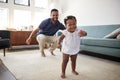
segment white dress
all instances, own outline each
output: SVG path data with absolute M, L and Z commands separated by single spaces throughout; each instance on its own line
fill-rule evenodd
M 80 48 L 80 38 L 79 34 L 78 34 L 80 30 L 76 29 L 73 33 L 68 32 L 67 30 L 63 30 L 62 32 L 65 36 L 64 40 L 63 38 L 62 48 L 62 52 L 66 54 L 73 55 L 77 54 L 79 52 Z

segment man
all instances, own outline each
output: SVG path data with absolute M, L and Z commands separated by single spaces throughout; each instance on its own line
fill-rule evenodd
M 36 38 L 39 44 L 40 51 L 42 56 L 45 57 L 46 56 L 44 52 L 45 46 L 47 44 L 49 44 L 50 48 L 49 49 L 52 55 L 54 55 L 53 51 L 56 49 L 57 45 L 57 36 L 56 38 L 55 34 L 60 28 L 61 30 L 65 29 L 65 27 L 62 23 L 61 24 L 58 20 L 59 13 L 57 9 L 52 9 L 51 12 L 51 16 L 50 14 L 51 18 L 48 18 L 42 21 L 40 25 L 36 29 L 32 31 L 30 35 L 26 41 L 27 44 L 30 44 L 31 40 L 31 37 L 36 34 L 37 34 L 37 38 Z

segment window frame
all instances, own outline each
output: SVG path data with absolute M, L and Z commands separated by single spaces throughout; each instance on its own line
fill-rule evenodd
M 8 0 L 3 1 L 5 0 L 1 1 L 0 2 L 1 3 L 8 3 Z
M 30 0 L 28 0 L 28 4 L 17 3 L 16 0 L 14 0 L 14 4 L 17 5 L 28 6 L 30 6 Z

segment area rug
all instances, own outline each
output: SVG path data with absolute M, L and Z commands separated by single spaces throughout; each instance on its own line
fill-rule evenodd
M 2 53 L 0 53 L 0 57 L 4 63 L 15 76 L 17 79 L 18 80 L 63 80 L 60 76 L 61 72 L 61 70 L 62 54 L 59 49 L 56 49 L 54 52 L 56 56 L 52 56 L 48 50 L 45 50 L 46 56 L 47 57 L 41 57 L 39 50 L 40 49 L 27 49 L 23 50 L 19 50 L 7 51 L 6 53 L 6 57 L 3 57 Z M 90 56 L 81 54 L 79 54 L 77 60 L 77 65 L 76 70 L 80 73 L 77 76 L 71 73 L 71 64 L 70 59 L 67 66 L 66 73 L 66 79 L 63 79 L 66 80 L 119 80 L 120 78 L 120 63 L 103 59 Z

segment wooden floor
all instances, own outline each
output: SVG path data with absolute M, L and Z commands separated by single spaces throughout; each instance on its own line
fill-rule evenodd
M 11 73 L 7 67 L 2 63 L 1 58 L 0 60 L 0 80 L 16 80 L 15 76 Z

